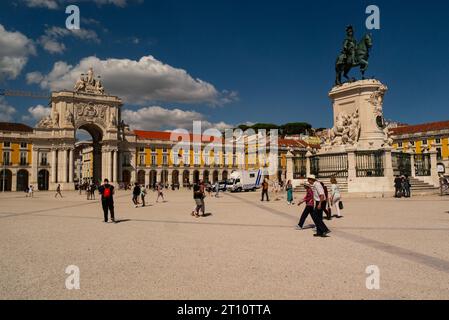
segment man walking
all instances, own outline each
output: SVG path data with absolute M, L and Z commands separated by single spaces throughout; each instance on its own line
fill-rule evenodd
M 264 196 L 266 196 L 266 199 L 268 203 L 269 201 L 268 193 L 269 185 L 267 181 L 267 179 L 264 179 L 264 182 L 262 184 L 262 197 L 261 201 L 263 202 L 264 200 Z
M 56 190 L 55 198 L 57 198 L 58 194 L 62 199 L 63 197 L 61 193 L 61 186 L 59 183 Z
M 104 214 L 104 222 L 107 223 L 108 221 L 108 211 L 110 212 L 111 220 L 114 224 L 116 221 L 115 222 L 114 211 L 114 202 L 113 200 L 114 188 L 111 184 L 110 186 L 108 179 L 105 179 L 103 185 L 99 187 L 99 193 L 101 194 L 101 198 L 102 206 Z
M 216 190 L 215 197 L 218 198 L 219 196 L 220 187 L 219 185 L 219 181 L 217 180 L 215 184 L 215 192 Z
M 307 177 L 309 183 L 312 187 L 314 202 L 315 200 L 315 208 L 313 212 L 312 217 L 316 227 L 316 234 L 313 235 L 316 237 L 327 237 L 327 234 L 331 232 L 324 223 L 323 220 L 323 210 L 327 203 L 324 190 L 320 182 L 316 180 L 316 178 L 313 174 Z
M 139 205 L 138 199 L 141 194 L 141 189 L 138 183 L 136 182 L 133 189 L 133 195 L 132 200 L 135 206 L 135 208 L 138 208 L 138 203 Z

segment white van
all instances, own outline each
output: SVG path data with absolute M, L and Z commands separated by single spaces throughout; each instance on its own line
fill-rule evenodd
M 233 171 L 230 176 L 229 184 L 227 186 L 227 190 L 233 192 L 252 191 L 256 191 L 260 186 L 263 180 L 262 170 L 255 170 L 245 171 L 244 170 L 238 171 Z

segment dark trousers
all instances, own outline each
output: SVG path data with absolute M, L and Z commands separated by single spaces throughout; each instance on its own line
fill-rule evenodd
M 268 192 L 268 190 L 262 190 L 262 197 L 261 201 L 264 201 L 264 195 L 266 196 L 266 200 L 269 201 Z
M 114 214 L 114 205 L 113 201 L 109 200 L 102 200 L 102 206 L 104 214 L 104 221 L 107 222 L 108 222 L 108 210 L 110 211 L 111 219 L 112 220 L 114 220 L 115 219 Z
M 300 220 L 298 224 L 302 229 L 303 227 L 305 222 L 309 214 L 313 217 L 314 206 L 306 206 L 300 218 Z
M 329 230 L 323 221 L 323 208 L 325 207 L 326 203 L 325 201 L 321 202 L 321 207 L 322 208 L 318 209 L 319 201 L 316 201 L 315 208 L 313 212 L 312 217 L 313 220 L 317 230 L 317 234 L 322 235 L 327 232 L 329 231 Z

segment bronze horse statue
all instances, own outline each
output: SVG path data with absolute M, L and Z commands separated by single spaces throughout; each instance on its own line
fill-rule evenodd
M 372 38 L 371 34 L 366 34 L 358 44 L 355 49 L 354 56 L 354 61 L 352 64 L 349 60 L 343 53 L 337 58 L 336 67 L 336 78 L 335 85 L 341 85 L 342 81 L 341 77 L 343 73 L 343 75 L 349 82 L 355 81 L 355 78 L 350 79 L 348 75 L 351 69 L 355 67 L 359 67 L 362 75 L 362 79 L 365 79 L 365 73 L 368 68 L 369 64 L 368 62 L 369 58 L 370 49 L 372 48 L 373 44 Z

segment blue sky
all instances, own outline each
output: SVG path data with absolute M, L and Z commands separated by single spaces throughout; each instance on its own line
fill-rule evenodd
M 130 1 L 122 0 L 72 1 L 53 0 L 17 0 L 0 2 L 0 24 L 7 33 L 18 32 L 27 38 L 33 47 L 28 54 L 20 53 L 27 60 L 17 75 L 5 74 L 1 77 L 1 56 L 5 50 L 0 49 L 0 87 L 34 91 L 50 91 L 62 77 L 61 85 L 66 85 L 77 72 L 89 64 L 119 65 L 122 60 L 135 65 L 133 70 L 120 70 L 104 71 L 111 79 L 102 74 L 106 89 L 111 94 L 123 93 L 125 97 L 125 118 L 135 126 L 147 129 L 167 129 L 185 125 L 187 119 L 203 119 L 211 126 L 235 125 L 247 122 L 264 122 L 281 123 L 303 121 L 309 122 L 315 127 L 328 127 L 332 125 L 331 101 L 326 97 L 334 82 L 334 64 L 344 38 L 346 24 L 353 24 L 359 39 L 365 32 L 366 7 L 370 4 L 379 5 L 381 12 L 381 30 L 373 30 L 374 42 L 368 74 L 384 82 L 389 88 L 384 107 L 386 118 L 407 123 L 419 123 L 449 119 L 447 96 L 449 85 L 449 2 L 437 0 L 429 1 L 367 1 L 353 0 L 341 1 L 187 0 Z M 46 110 L 34 108 L 40 104 L 46 107 L 46 101 L 8 97 L 0 101 L 3 106 L 3 119 L 32 123 Z M 81 11 L 81 28 L 88 32 L 78 36 L 57 34 L 48 31 L 65 27 L 65 7 L 68 3 L 77 3 Z M 63 62 L 63 72 L 53 79 L 49 75 L 57 61 Z M 44 49 L 49 39 L 60 46 Z M 141 65 L 139 59 L 150 56 L 154 57 Z M 30 72 L 38 76 L 30 80 Z M 87 57 L 96 58 L 81 63 Z M 162 90 L 154 94 L 155 87 Z

